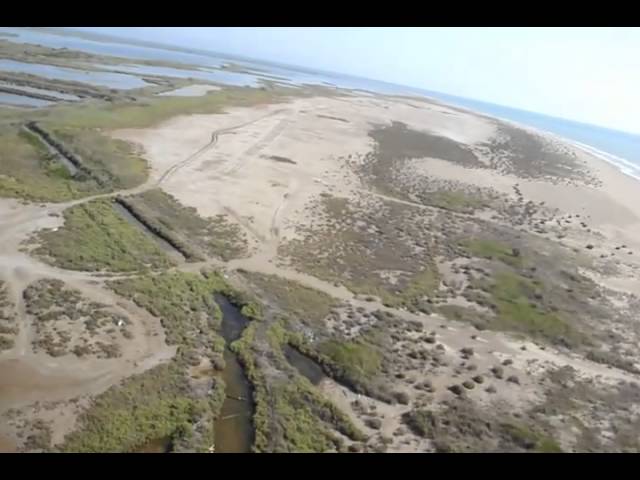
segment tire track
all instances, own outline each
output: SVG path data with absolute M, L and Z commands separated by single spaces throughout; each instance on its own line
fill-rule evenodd
M 283 119 L 270 130 L 266 135 L 240 155 L 237 158 L 230 166 L 223 171 L 222 175 L 231 175 L 235 173 L 245 164 L 247 159 L 261 151 L 275 140 L 288 126 L 291 122 L 291 119 L 286 118 Z
M 281 211 L 286 204 L 286 201 L 290 193 L 285 193 L 281 202 L 276 209 L 273 214 L 270 228 L 270 232 L 272 239 L 277 240 L 279 236 L 279 216 Z
M 169 167 L 160 177 L 155 185 L 159 185 L 164 182 L 180 170 L 187 166 L 214 147 L 217 143 L 219 136 L 235 130 L 240 129 L 262 120 L 283 112 L 287 110 L 284 109 L 280 109 L 257 118 L 237 125 L 216 130 L 212 132 L 210 141 L 205 145 L 185 159 Z
M 173 165 L 163 173 L 157 181 L 157 185 L 161 184 L 172 176 L 177 172 L 188 165 L 215 146 L 217 142 L 218 138 L 218 134 L 213 131 L 210 142 L 188 157 L 184 160 Z
M 291 184 L 283 195 L 281 201 L 275 210 L 272 216 L 271 224 L 270 229 L 271 239 L 276 243 L 279 241 L 281 217 L 282 212 L 283 212 L 287 205 L 288 201 L 297 189 L 298 185 L 294 179 Z

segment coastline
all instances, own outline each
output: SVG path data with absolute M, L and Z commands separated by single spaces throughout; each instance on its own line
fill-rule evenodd
M 447 107 L 451 107 L 474 115 L 478 115 L 498 121 L 550 139 L 578 149 L 615 167 L 622 173 L 640 182 L 640 166 L 626 159 L 600 149 L 591 145 L 580 142 L 547 130 L 536 127 L 503 117 L 487 113 L 456 104 L 446 102 L 435 97 L 425 95 L 421 97 L 415 97 L 423 100 L 427 100 Z

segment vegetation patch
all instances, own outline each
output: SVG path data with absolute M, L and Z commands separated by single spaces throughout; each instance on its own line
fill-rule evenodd
M 543 304 L 536 302 L 541 286 L 540 282 L 532 280 L 507 272 L 502 272 L 497 274 L 490 288 L 490 293 L 497 308 L 497 317 L 491 321 L 493 328 L 514 330 L 551 339 L 565 338 L 569 339 L 577 337 L 577 333 L 573 331 L 572 327 L 556 313 L 547 310 Z
M 99 358 L 112 358 L 121 356 L 121 344 L 133 336 L 128 328 L 131 323 L 128 317 L 115 312 L 107 305 L 90 301 L 82 295 L 80 291 L 66 287 L 63 281 L 55 279 L 42 279 L 33 283 L 26 288 L 23 294 L 27 313 L 33 316 L 36 335 L 33 341 L 34 351 L 43 350 L 55 357 L 72 353 L 79 357 L 93 355 Z
M 130 452 L 155 439 L 169 437 L 173 445 L 182 445 L 183 450 L 205 452 L 213 442 L 212 420 L 220 409 L 224 397 L 222 385 L 218 385 L 206 396 L 196 395 L 190 385 L 183 365 L 177 360 L 158 366 L 141 374 L 129 378 L 96 397 L 86 411 L 79 416 L 77 429 L 66 437 L 59 449 L 64 452 Z
M 587 352 L 586 357 L 588 360 L 607 365 L 635 374 L 640 374 L 640 370 L 632 360 L 622 358 L 619 354 L 610 351 L 596 350 L 594 349 Z
M 307 287 L 295 282 L 273 275 L 251 272 L 243 272 L 244 276 L 248 278 L 252 285 L 261 291 L 266 299 L 275 304 L 284 312 L 306 324 L 316 324 L 328 316 L 331 309 L 335 304 L 336 300 L 323 292 Z
M 562 341 L 569 344 L 574 344 L 581 339 L 581 335 L 565 320 L 560 312 L 553 311 L 544 303 L 544 285 L 539 280 L 526 278 L 510 271 L 496 272 L 492 280 L 485 287 L 488 292 L 496 314 L 489 322 L 489 328 L 497 330 L 507 330 L 524 333 L 532 336 L 546 339 L 553 342 Z
M 289 342 L 295 345 L 297 349 L 320 364 L 327 375 L 355 392 L 367 395 L 389 403 L 396 402 L 387 387 L 382 381 L 382 367 L 385 360 L 381 346 L 376 343 L 369 332 L 356 340 L 350 340 L 330 339 L 320 342 L 316 345 L 310 345 L 298 336 L 289 336 Z
M 469 323 L 481 330 L 486 329 L 489 321 L 488 315 L 480 312 L 475 308 L 465 307 L 457 305 L 442 305 L 437 307 L 437 311 L 447 318 L 456 321 Z
M 68 128 L 106 129 L 129 128 L 145 128 L 177 115 L 184 114 L 222 113 L 224 108 L 234 106 L 249 106 L 273 103 L 286 100 L 288 95 L 300 95 L 299 91 L 293 88 L 279 87 L 268 90 L 246 87 L 227 87 L 223 89 L 209 92 L 205 95 L 196 97 L 157 96 L 145 98 L 140 101 L 95 102 L 72 105 L 58 105 L 29 115 L 43 124 L 58 125 Z
M 374 205 L 360 200 L 348 202 L 345 198 L 325 196 L 318 201 L 317 208 L 321 224 L 300 231 L 302 238 L 290 241 L 280 247 L 279 254 L 289 257 L 296 267 L 324 280 L 343 284 L 355 293 L 378 296 L 387 306 L 404 307 L 413 311 L 428 309 L 428 300 L 439 287 L 440 279 L 434 257 L 437 246 L 434 241 L 433 234 L 418 208 L 414 208 L 388 201 L 376 200 Z M 307 253 L 311 251 L 319 253 L 312 256 Z
M 291 376 L 286 377 L 267 375 L 258 365 L 259 348 L 256 339 L 257 324 L 250 324 L 245 330 L 241 338 L 232 344 L 232 348 L 237 354 L 253 386 L 254 398 L 256 408 L 254 417 L 255 435 L 254 452 L 321 452 L 338 449 L 342 443 L 339 438 L 333 431 L 335 430 L 355 441 L 360 441 L 365 437 L 353 424 L 348 417 L 330 402 L 322 397 L 306 379 L 293 372 Z M 269 328 L 272 347 L 277 359 L 276 363 L 282 368 L 284 360 L 281 345 L 288 336 L 285 330 Z
M 382 360 L 381 354 L 372 346 L 362 342 L 342 342 L 332 340 L 322 343 L 318 348 L 319 352 L 327 357 L 335 368 L 338 377 L 357 383 L 363 379 L 368 379 L 372 377 L 379 371 Z
M 147 177 L 147 166 L 145 161 L 134 153 L 130 145 L 124 142 L 112 139 L 96 131 L 81 129 L 55 129 L 56 135 L 68 148 L 82 159 L 87 171 L 96 175 L 72 175 L 69 171 L 59 160 L 56 154 L 49 150 L 40 138 L 31 132 L 14 124 L 0 125 L 0 141 L 3 146 L 3 159 L 0 163 L 0 196 L 22 198 L 29 200 L 60 202 L 84 197 L 92 194 L 109 192 L 123 188 L 131 188 L 144 182 Z
M 341 440 L 331 431 L 334 429 L 356 441 L 364 440 L 364 435 L 354 426 L 345 414 L 338 409 L 330 402 L 320 396 L 306 380 L 298 377 L 292 381 L 288 381 L 279 385 L 273 395 L 277 429 L 282 433 L 282 439 L 274 445 L 273 452 L 298 452 L 303 453 L 322 452 L 341 449 Z
M 510 437 L 513 442 L 524 449 L 541 453 L 561 453 L 562 449 L 554 439 L 544 434 L 542 434 L 524 425 L 515 423 L 503 423 L 501 426 L 506 436 Z
M 95 130 L 83 128 L 72 128 L 61 126 L 57 126 L 50 131 L 63 146 L 75 155 L 90 174 L 102 187 L 104 191 L 112 191 L 132 188 L 142 184 L 148 178 L 148 167 L 146 161 L 138 155 L 130 144 L 122 140 L 114 139 Z
M 178 346 L 176 357 L 168 363 L 128 379 L 95 398 L 88 410 L 80 416 L 78 429 L 69 435 L 61 447 L 62 451 L 111 452 L 133 451 L 158 438 L 169 438 L 173 451 L 187 451 L 206 452 L 214 443 L 214 421 L 218 416 L 224 400 L 224 383 L 214 377 L 195 380 L 189 375 L 190 367 L 208 357 L 212 361 L 220 357 L 224 349 L 224 340 L 218 334 L 222 314 L 214 299 L 214 293 L 219 292 L 239 301 L 242 297 L 232 290 L 216 272 L 193 273 L 175 272 L 116 280 L 107 283 L 115 292 L 130 299 L 153 315 L 159 317 L 165 330 L 167 344 Z
M 64 211 L 65 225 L 54 231 L 41 231 L 37 237 L 39 245 L 33 252 L 52 264 L 65 269 L 80 270 L 132 271 L 172 266 L 172 262 L 160 248 L 139 229 L 131 225 L 114 211 L 111 200 L 96 200 L 72 207 Z
M 35 201 L 65 201 L 89 195 L 99 190 L 94 181 L 81 182 L 73 179 L 66 168 L 51 154 L 41 142 L 30 133 L 15 126 L 1 126 L 0 131 L 0 143 L 3 147 L 2 158 L 0 165 L 0 196 L 25 199 Z
M 523 178 L 535 178 L 585 180 L 589 177 L 586 169 L 578 162 L 574 152 L 568 149 L 553 144 L 539 135 L 532 133 L 520 128 L 501 123 L 497 126 L 499 133 L 488 143 L 489 157 L 492 168 L 499 170 L 503 173 L 514 174 Z
M 369 136 L 375 141 L 375 149 L 365 156 L 365 161 L 359 171 L 362 176 L 380 192 L 405 200 L 412 200 L 408 193 L 420 194 L 420 201 L 424 200 L 426 204 L 454 209 L 473 207 L 470 201 L 461 193 L 445 192 L 430 193 L 423 188 L 407 190 L 405 182 L 398 176 L 406 162 L 413 159 L 437 158 L 452 162 L 466 167 L 483 168 L 484 164 L 477 159 L 473 152 L 463 145 L 448 138 L 427 132 L 414 130 L 401 122 L 393 122 L 389 125 L 380 125 L 369 132 Z
M 146 225 L 154 233 L 164 239 L 182 253 L 188 260 L 197 261 L 203 260 L 206 255 L 214 255 L 226 261 L 243 256 L 247 251 L 247 244 L 246 237 L 239 226 L 229 221 L 226 216 L 221 215 L 211 218 L 204 218 L 198 215 L 196 209 L 182 206 L 175 198 L 159 189 L 154 189 L 135 196 L 122 198 L 118 200 L 137 218 Z
M 18 332 L 18 326 L 16 321 L 13 302 L 10 301 L 9 297 L 8 286 L 4 281 L 0 280 L 0 351 L 13 348 L 14 344 L 14 339 Z
M 469 400 L 459 399 L 454 402 L 445 402 L 441 408 L 435 410 L 425 409 L 414 409 L 404 414 L 402 418 L 404 423 L 417 435 L 430 439 L 435 450 L 439 452 L 520 452 L 531 451 L 545 453 L 562 452 L 555 440 L 538 429 L 524 423 L 504 422 L 489 412 L 481 411 Z
M 506 264 L 518 268 L 523 266 L 523 259 L 520 250 L 517 248 L 510 247 L 498 241 L 489 239 L 470 239 L 461 241 L 461 246 L 471 255 L 481 258 L 491 260 L 495 259 Z
M 130 299 L 156 317 L 160 318 L 169 345 L 178 345 L 183 352 L 194 350 L 206 355 L 223 352 L 224 342 L 216 332 L 220 329 L 221 312 L 213 297 L 216 292 L 226 294 L 230 293 L 230 288 L 219 274 L 212 272 L 204 274 L 181 272 L 169 272 L 171 273 L 153 274 L 111 281 L 107 283 L 116 293 Z
M 443 189 L 430 192 L 426 191 L 421 192 L 416 195 L 420 202 L 426 205 L 456 212 L 470 214 L 479 209 L 487 208 L 491 205 L 490 202 L 480 196 L 471 194 L 461 190 L 449 190 Z

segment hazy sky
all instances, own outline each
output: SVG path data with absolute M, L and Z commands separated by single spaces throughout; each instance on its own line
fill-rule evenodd
M 308 28 L 280 27 L 276 28 L 150 27 L 119 27 L 115 28 L 90 28 L 95 31 L 217 51 L 350 74 L 448 93 L 633 132 L 640 133 L 640 28 L 363 28 Z

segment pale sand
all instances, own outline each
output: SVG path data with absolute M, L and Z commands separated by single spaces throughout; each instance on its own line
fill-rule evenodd
M 293 238 L 296 234 L 294 227 L 305 224 L 311 220 L 305 210 L 306 203 L 324 192 L 348 196 L 360 187 L 359 181 L 346 165 L 347 161 L 358 161 L 373 148 L 368 133 L 374 125 L 394 120 L 401 121 L 415 129 L 432 131 L 466 143 L 481 142 L 495 134 L 495 125 L 476 116 L 456 113 L 437 106 L 419 109 L 400 102 L 367 97 L 299 99 L 283 105 L 231 109 L 225 114 L 179 116 L 150 129 L 115 131 L 114 136 L 141 145 L 151 165 L 153 178 L 162 179 L 161 187 L 185 204 L 196 208 L 202 216 L 211 216 L 221 213 L 228 214 L 244 227 L 255 242 L 262 245 L 276 242 L 279 237 Z M 271 155 L 291 159 L 296 164 L 274 161 Z M 165 174 L 172 166 L 183 161 L 181 167 Z M 213 132 L 218 132 L 214 144 L 205 148 L 211 141 Z M 339 121 L 327 117 L 331 116 L 347 120 Z

